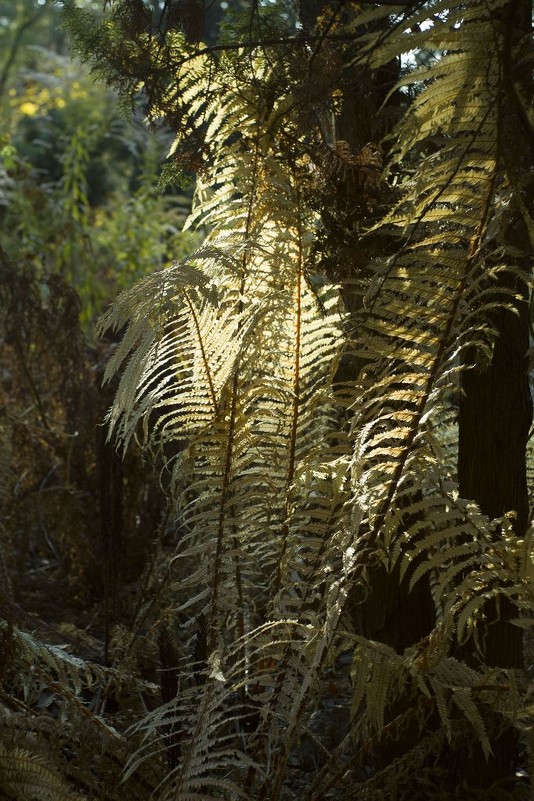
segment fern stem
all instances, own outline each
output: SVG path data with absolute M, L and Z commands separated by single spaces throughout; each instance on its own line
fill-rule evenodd
M 200 324 L 194 306 L 189 297 L 187 290 L 183 289 L 183 294 L 192 316 L 195 326 L 197 338 L 201 352 L 206 375 L 209 387 L 213 408 L 216 416 L 218 416 L 219 411 L 216 394 L 210 368 L 208 359 L 205 351 L 203 338 Z
M 302 291 L 303 269 L 303 237 L 300 193 L 297 184 L 296 201 L 296 208 L 298 248 L 296 271 L 296 280 L 294 292 L 295 302 L 295 323 L 294 360 L 291 419 L 289 442 L 289 455 L 285 489 L 284 521 L 282 529 L 282 546 L 278 562 L 276 579 L 273 590 L 273 599 L 277 596 L 281 588 L 282 582 L 282 573 L 283 561 L 286 553 L 289 528 L 290 503 L 289 498 L 290 490 L 294 475 L 299 417 L 300 395 L 300 371 L 302 327 Z
M 209 615 L 208 620 L 208 651 L 210 655 L 215 649 L 217 601 L 218 602 L 220 566 L 226 520 L 226 509 L 231 479 L 236 423 L 237 403 L 239 384 L 240 363 L 237 359 L 232 380 L 231 404 L 227 430 L 225 462 L 219 507 L 217 529 L 217 538 Z M 255 148 L 252 170 L 251 187 L 245 229 L 245 242 L 249 239 L 252 223 L 257 190 L 257 182 L 260 146 L 260 130 L 258 125 L 256 129 Z M 237 328 L 239 332 L 242 325 L 241 318 L 246 283 L 248 254 L 245 248 L 242 258 L 242 274 L 239 290 L 239 299 L 237 310 L 239 320 Z M 237 582 L 238 592 L 241 585 L 240 578 Z
M 234 438 L 236 426 L 236 418 L 238 383 L 238 375 L 236 371 L 232 383 L 232 397 L 227 432 L 227 439 L 225 461 L 223 472 L 223 483 L 221 491 L 218 516 L 216 550 L 214 557 L 214 572 L 212 584 L 211 598 L 208 622 L 208 656 L 216 649 L 216 619 L 219 585 L 220 566 L 226 521 L 226 509 L 229 489 L 231 482 L 232 465 L 234 448 Z
M 276 578 L 273 590 L 273 600 L 282 589 L 283 564 L 289 536 L 289 519 L 291 508 L 289 497 L 294 475 L 298 434 L 300 399 L 302 320 L 302 289 L 304 260 L 303 250 L 302 198 L 296 180 L 296 219 L 298 247 L 296 269 L 296 279 L 294 292 L 295 302 L 295 325 L 293 382 L 291 420 L 288 467 L 286 478 L 285 493 L 284 520 L 282 531 L 282 546 L 278 562 Z M 271 800 L 276 801 L 279 797 L 287 763 L 287 756 L 292 744 L 292 737 L 286 737 L 286 744 L 275 760 L 274 780 L 270 777 Z M 275 686 L 269 704 L 270 710 L 275 711 L 286 676 L 288 666 L 290 645 L 287 645 L 278 667 Z M 268 785 L 264 782 L 259 798 L 264 799 Z

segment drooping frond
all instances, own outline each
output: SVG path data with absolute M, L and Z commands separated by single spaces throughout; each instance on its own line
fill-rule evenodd
M 380 538 L 398 530 L 399 523 L 410 517 L 415 487 L 430 492 L 439 456 L 429 424 L 454 390 L 463 353 L 476 350 L 483 361 L 491 355 L 492 331 L 490 313 L 495 306 L 513 305 L 514 294 L 496 282 L 501 272 L 513 268 L 502 246 L 498 246 L 492 229 L 502 179 L 501 146 L 503 107 L 502 69 L 504 28 L 498 26 L 496 12 L 503 4 L 472 4 L 468 7 L 437 4 L 432 26 L 425 32 L 424 47 L 445 50 L 430 66 L 410 72 L 407 82 L 419 82 L 422 87 L 395 132 L 390 165 L 414 160 L 413 174 L 405 185 L 401 200 L 381 223 L 399 237 L 399 250 L 388 260 L 378 264 L 355 331 L 355 346 L 367 359 L 358 392 L 363 399 L 353 425 L 355 445 L 353 476 L 356 511 L 367 534 Z M 392 35 L 384 42 L 367 42 L 374 64 L 404 50 L 406 35 Z M 422 16 L 422 10 L 406 21 L 415 25 Z

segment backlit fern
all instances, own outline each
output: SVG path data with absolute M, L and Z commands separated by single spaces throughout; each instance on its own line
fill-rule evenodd
M 121 377 L 108 420 L 111 434 L 124 449 L 136 436 L 161 468 L 177 545 L 156 619 L 167 625 L 162 647 L 176 656 L 169 668 L 175 693 L 133 721 L 134 747 L 120 752 L 127 782 L 146 775 L 146 794 L 162 799 L 286 799 L 438 797 L 447 754 L 475 739 L 489 757 L 499 727 L 516 727 L 530 744 L 534 707 L 524 671 L 485 665 L 483 658 L 487 603 L 512 602 L 516 625 L 529 627 L 534 593 L 531 534 L 513 530 L 513 510 L 493 522 L 460 493 L 436 427 L 454 414 L 451 404 L 468 354 L 479 367 L 490 363 L 495 339 L 494 309 L 516 309 L 524 294 L 500 278 L 522 273 L 507 234 L 502 200 L 517 191 L 505 153 L 509 94 L 505 65 L 515 52 L 509 28 L 513 2 L 475 2 L 467 4 L 437 2 L 367 8 L 349 4 L 352 13 L 304 43 L 289 29 L 281 43 L 229 45 L 219 51 L 190 44 L 179 30 L 168 31 L 163 42 L 137 31 L 126 48 L 117 36 L 122 18 L 116 13 L 108 28 L 87 28 L 71 3 L 65 3 L 72 29 L 101 60 L 100 69 L 128 87 L 134 74 L 147 91 L 151 119 L 166 117 L 178 133 L 169 158 L 199 171 L 191 222 L 206 232 L 204 244 L 186 263 L 175 263 L 122 294 L 100 324 L 125 331 L 105 375 Z M 335 139 L 325 141 L 325 117 L 335 117 L 344 70 L 378 70 L 416 47 L 436 53 L 429 65 L 409 70 L 392 92 L 401 92 L 402 117 L 387 140 L 388 162 L 379 190 L 376 147 L 350 157 Z M 372 236 L 387 238 L 389 252 L 347 271 L 361 295 L 349 313 L 346 290 L 320 271 L 320 218 L 316 193 L 329 187 L 328 148 L 336 165 L 344 152 L 355 206 Z M 429 581 L 435 624 L 422 639 L 400 650 L 356 631 L 349 604 L 368 599 L 377 565 L 413 586 Z M 342 655 L 349 653 L 352 667 L 341 696 L 351 710 L 333 739 L 316 730 L 329 713 L 323 702 Z M 288 55 L 297 52 L 310 69 L 321 46 L 340 48 L 329 56 L 329 82 L 321 99 L 303 91 L 302 71 Z M 384 763 L 384 743 L 400 742 L 409 729 L 421 732 L 396 758 Z M 462 660 L 461 647 L 471 637 L 478 660 Z M 380 191 L 392 202 L 376 222 Z M 360 367 L 339 381 L 344 359 Z M 136 57 L 146 56 L 142 75 Z

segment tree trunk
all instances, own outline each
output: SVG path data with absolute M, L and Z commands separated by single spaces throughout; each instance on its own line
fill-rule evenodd
M 498 334 L 490 367 L 481 371 L 473 368 L 463 372 L 459 419 L 459 489 L 462 497 L 475 500 L 486 515 L 495 519 L 512 510 L 516 513 L 514 528 L 518 536 L 523 536 L 528 524 L 528 496 L 526 474 L 526 445 L 532 418 L 532 407 L 525 356 L 529 345 L 528 294 L 526 282 L 520 276 L 508 274 L 501 278 L 501 287 L 513 290 L 525 300 L 518 303 L 517 314 L 501 308 L 493 314 L 492 321 Z M 520 38 L 530 31 L 532 11 L 530 0 L 514 0 L 496 14 L 496 22 L 505 28 L 505 45 L 503 57 L 506 96 L 503 106 L 503 161 L 513 192 L 519 194 L 505 232 L 505 240 L 527 254 L 531 249 L 528 231 L 517 203 L 520 199 L 522 207 L 532 205 L 532 179 L 521 187 L 522 178 L 532 170 L 533 154 L 532 131 L 523 121 L 523 114 L 515 95 L 517 86 L 530 97 L 531 86 L 529 74 L 519 75 L 512 62 L 513 47 Z M 512 604 L 503 599 L 498 610 L 493 602 L 485 608 L 487 622 L 481 638 L 485 648 L 483 659 L 487 666 L 521 667 L 523 663 L 522 631 L 508 621 L 517 614 Z M 510 729 L 492 742 L 493 757 L 487 765 L 480 748 L 471 759 L 461 758 L 457 761 L 458 780 L 481 789 L 512 776 L 516 749 L 516 738 Z M 479 658 L 471 642 L 460 653 L 469 662 L 476 663 Z M 529 271 L 528 258 L 514 265 L 526 278 Z
M 491 518 L 499 517 L 513 509 L 517 514 L 514 527 L 518 535 L 522 536 L 528 525 L 528 505 L 525 450 L 532 412 L 525 357 L 528 346 L 528 308 L 524 302 L 516 315 L 501 309 L 493 318 L 499 333 L 491 366 L 482 372 L 472 369 L 465 372 L 462 381 L 463 396 L 460 403 L 459 426 L 459 489 L 462 496 L 476 501 L 483 512 Z M 493 601 L 485 607 L 487 625 L 478 640 L 484 644 L 483 662 L 488 666 L 521 667 L 523 663 L 522 630 L 508 621 L 518 614 L 512 604 L 503 598 L 498 609 Z M 492 741 L 493 757 L 487 765 L 481 749 L 477 747 L 473 756 L 456 757 L 457 782 L 479 788 L 488 787 L 513 775 L 517 739 L 510 730 Z M 468 662 L 476 665 L 480 658 L 470 640 L 458 654 Z M 514 276 L 513 281 L 519 286 L 520 280 Z

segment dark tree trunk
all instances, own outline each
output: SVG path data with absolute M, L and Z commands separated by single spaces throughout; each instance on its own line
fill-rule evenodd
M 517 275 L 507 275 L 501 278 L 502 288 L 511 289 L 524 299 L 517 304 L 517 313 L 502 309 L 493 313 L 492 322 L 498 332 L 491 364 L 485 370 L 469 369 L 463 373 L 459 418 L 459 488 L 461 496 L 477 501 L 483 513 L 496 519 L 513 510 L 516 514 L 514 528 L 518 536 L 523 536 L 528 524 L 528 498 L 526 474 L 526 445 L 532 418 L 532 405 L 527 372 L 526 352 L 529 346 L 528 295 L 526 281 Z M 532 13 L 531 0 L 514 0 L 496 14 L 496 22 L 504 27 L 505 35 L 503 62 L 506 95 L 503 105 L 503 165 L 513 189 L 520 197 L 522 206 L 532 207 L 532 179 L 525 185 L 524 178 L 532 169 L 534 153 L 532 131 L 523 120 L 523 113 L 516 100 L 515 89 L 519 85 L 529 98 L 531 91 L 530 76 L 515 71 L 512 59 L 513 47 L 530 30 Z M 484 655 L 477 654 L 471 642 L 462 649 L 461 657 L 475 664 L 481 656 L 487 666 L 521 667 L 523 663 L 522 631 L 508 621 L 517 614 L 512 604 L 503 599 L 498 610 L 493 603 L 485 608 L 487 623 L 480 639 L 484 644 Z M 492 741 L 494 755 L 487 765 L 480 749 L 471 759 L 459 759 L 457 764 L 458 780 L 479 788 L 487 787 L 512 776 L 517 742 L 511 730 Z M 527 229 L 517 204 L 512 212 L 505 233 L 506 240 L 524 253 L 531 251 Z M 528 258 L 514 265 L 526 278 L 529 271 Z
M 423 576 L 410 591 L 410 583 L 413 573 L 427 556 L 422 551 L 401 580 L 399 564 L 390 573 L 381 565 L 370 571 L 368 578 L 368 594 L 363 602 L 349 596 L 349 609 L 355 630 L 366 637 L 389 645 L 399 654 L 425 637 L 432 631 L 435 621 L 435 612 L 428 575 Z M 373 769 L 382 770 L 416 746 L 421 736 L 419 724 L 411 713 L 413 706 L 412 688 L 407 684 L 405 693 L 400 695 L 388 711 L 386 724 L 396 719 L 400 721 L 395 730 L 395 736 L 386 728 L 384 736 L 375 739 L 372 757 Z M 416 521 L 412 518 L 404 521 L 407 527 Z
M 486 370 L 469 369 L 463 373 L 459 418 L 459 484 L 462 497 L 476 500 L 483 512 L 491 518 L 501 517 L 505 513 L 513 510 L 518 514 L 514 527 L 521 536 L 528 525 L 528 500 L 526 476 L 526 443 L 531 422 L 532 412 L 527 372 L 526 354 L 529 344 L 528 308 L 525 301 L 515 314 L 503 308 L 493 315 L 492 321 L 498 332 L 491 364 Z M 515 276 L 508 276 L 507 284 L 526 299 L 526 284 Z M 514 665 L 519 664 L 518 657 L 510 657 Z M 488 659 L 492 648 L 488 642 Z
M 521 537 L 528 525 L 528 505 L 525 450 L 532 412 L 525 357 L 529 342 L 528 309 L 524 302 L 517 315 L 505 310 L 498 311 L 493 320 L 499 333 L 491 366 L 482 372 L 472 369 L 465 372 L 462 381 L 463 396 L 460 404 L 459 425 L 459 474 L 460 494 L 477 502 L 483 512 L 492 519 L 512 510 L 518 514 L 513 527 Z M 503 597 L 497 610 L 495 603 L 488 603 L 485 609 L 487 624 L 478 641 L 484 643 L 484 654 L 478 655 L 471 641 L 461 648 L 459 655 L 468 662 L 476 665 L 480 657 L 487 666 L 521 667 L 523 663 L 522 630 L 508 621 L 518 614 L 511 604 Z M 456 757 L 457 782 L 480 788 L 488 787 L 512 775 L 516 749 L 516 738 L 511 730 L 492 740 L 493 756 L 488 764 L 478 746 L 472 757 Z M 521 281 L 514 277 L 517 286 Z

